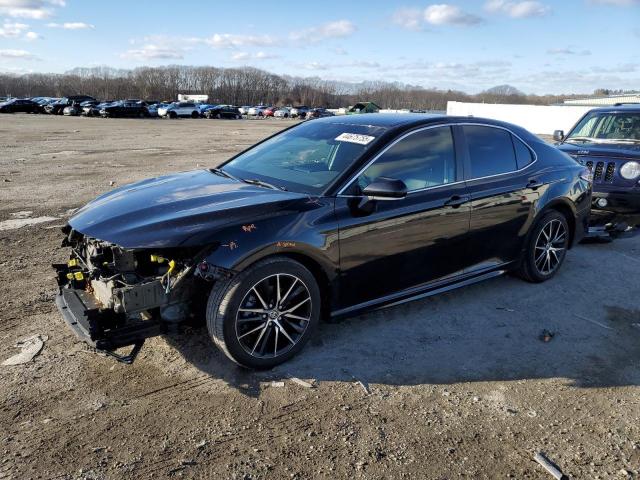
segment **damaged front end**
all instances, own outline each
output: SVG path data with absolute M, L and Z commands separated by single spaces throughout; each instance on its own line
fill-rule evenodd
M 126 363 L 131 363 L 137 354 L 145 339 L 168 332 L 193 315 L 200 299 L 206 299 L 206 291 L 219 273 L 211 270 L 203 259 L 211 249 L 126 249 L 111 243 L 87 237 L 67 226 L 62 229 L 65 236 L 62 246 L 71 248 L 70 260 L 65 264 L 54 264 L 59 288 L 56 303 L 65 320 L 79 337 L 95 348 L 113 356 Z M 131 353 L 126 356 L 117 355 L 113 350 L 133 345 Z

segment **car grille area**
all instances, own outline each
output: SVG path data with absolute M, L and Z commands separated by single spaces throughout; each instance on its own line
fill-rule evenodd
M 585 161 L 584 164 L 593 174 L 593 182 L 597 184 L 609 183 L 609 184 L 613 183 L 615 175 L 618 169 L 616 162 L 612 161 L 590 159 Z

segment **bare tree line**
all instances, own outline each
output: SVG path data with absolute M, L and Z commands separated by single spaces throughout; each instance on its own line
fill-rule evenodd
M 0 95 L 22 97 L 47 96 L 58 97 L 77 94 L 85 94 L 101 99 L 115 99 L 132 98 L 161 100 L 176 100 L 178 93 L 204 94 L 209 95 L 210 102 L 240 105 L 270 104 L 275 105 L 290 105 L 298 104 L 336 108 L 351 105 L 358 101 L 373 101 L 384 108 L 407 109 L 445 110 L 448 100 L 493 103 L 548 104 L 557 103 L 573 95 L 550 95 L 542 96 L 513 93 L 488 92 L 472 95 L 452 90 L 438 90 L 385 82 L 364 82 L 360 84 L 349 84 L 312 78 L 284 77 L 254 68 L 229 68 L 181 66 L 164 66 L 160 67 L 143 67 L 132 70 L 119 70 L 107 67 L 79 68 L 63 74 L 53 74 L 33 73 L 20 75 L 0 74 Z

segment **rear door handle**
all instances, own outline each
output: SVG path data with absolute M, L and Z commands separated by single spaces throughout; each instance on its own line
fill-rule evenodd
M 443 205 L 447 206 L 454 208 L 458 208 L 463 204 L 469 201 L 469 197 L 464 195 L 454 195 L 448 199 Z
M 527 188 L 537 189 L 538 188 L 542 186 L 544 184 L 537 179 L 534 178 L 529 180 L 527 184 Z

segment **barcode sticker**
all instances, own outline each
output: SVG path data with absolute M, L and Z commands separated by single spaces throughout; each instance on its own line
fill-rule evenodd
M 348 133 L 343 133 L 334 139 L 337 141 L 340 141 L 354 143 L 362 145 L 367 145 L 376 139 L 372 136 L 358 134 Z

